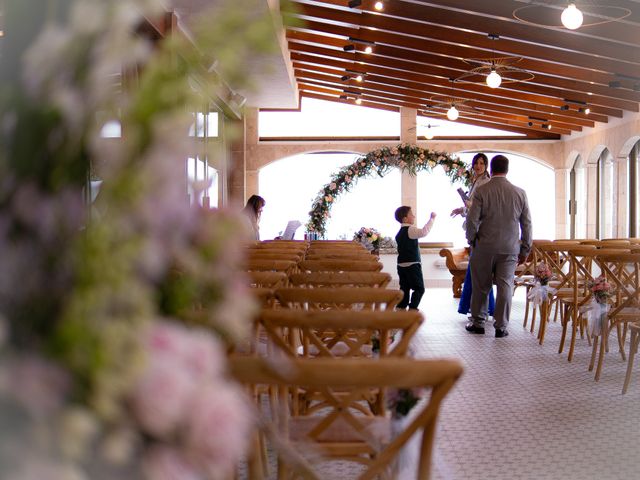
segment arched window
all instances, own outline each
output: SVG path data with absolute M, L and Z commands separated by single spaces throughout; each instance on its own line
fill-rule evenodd
M 629 175 L 629 237 L 638 237 L 640 234 L 640 195 L 638 195 L 638 189 L 640 186 L 640 142 L 637 142 L 632 149 L 628 157 L 629 161 L 628 169 Z
M 495 151 L 483 151 L 490 158 L 500 153 L 505 154 L 510 160 L 508 178 L 511 183 L 522 188 L 526 191 L 532 218 L 533 238 L 544 239 L 554 239 L 556 230 L 555 213 L 555 177 L 553 169 L 529 158 L 515 154 Z M 462 219 L 458 217 L 451 218 L 449 214 L 453 209 L 461 206 L 461 200 L 456 191 L 456 185 L 452 186 L 441 168 L 436 168 L 433 173 L 422 172 L 418 174 L 417 224 L 426 219 L 431 211 L 436 211 L 438 216 L 431 232 L 425 241 L 430 242 L 453 242 L 456 247 L 466 245 L 465 233 L 462 227 Z M 477 152 L 465 152 L 458 155 L 470 166 L 472 158 Z
M 574 163 L 570 172 L 570 195 L 568 208 L 570 232 L 570 238 L 586 238 L 586 207 L 587 203 L 586 190 L 586 170 L 581 156 L 578 155 Z
M 596 234 L 599 239 L 614 237 L 615 227 L 616 197 L 617 199 L 613 157 L 608 149 L 604 149 L 598 159 L 597 166 L 597 185 L 598 189 L 597 194 L 597 213 Z
M 292 156 L 272 163 L 259 170 L 259 194 L 267 200 L 260 224 L 260 234 L 262 239 L 273 238 L 283 232 L 289 220 L 298 220 L 304 224 L 296 233 L 295 239 L 302 239 L 304 234 L 304 225 L 308 220 L 312 202 L 321 188 L 330 181 L 331 175 L 342 167 L 353 163 L 360 155 L 352 153 L 322 152 Z M 400 170 L 394 169 L 382 178 L 376 177 L 359 179 L 350 192 L 341 194 L 331 210 L 331 217 L 327 223 L 327 239 L 352 239 L 354 233 L 362 227 L 374 227 L 385 236 L 394 237 L 399 227 L 394 218 L 395 209 L 401 205 L 401 191 Z

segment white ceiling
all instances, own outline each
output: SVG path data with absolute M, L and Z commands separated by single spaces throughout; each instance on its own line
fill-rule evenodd
M 262 12 L 266 15 L 270 15 L 273 21 L 273 30 L 269 41 L 273 43 L 276 54 L 250 59 L 247 64 L 247 69 L 253 84 L 251 89 L 236 88 L 232 85 L 229 86 L 247 99 L 247 106 L 263 108 L 298 108 L 298 91 L 284 30 L 282 26 L 278 0 L 251 0 L 255 7 L 250 10 L 254 13 Z M 209 8 L 216 5 L 221 0 L 171 0 L 170 3 L 178 18 L 180 27 L 189 34 L 190 19 Z M 212 57 L 215 58 L 215 52 L 210 52 Z

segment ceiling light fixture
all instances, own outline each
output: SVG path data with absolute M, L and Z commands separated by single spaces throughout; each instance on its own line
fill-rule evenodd
M 569 110 L 569 105 L 566 105 L 566 104 L 562 106 L 559 108 L 563 111 L 565 111 Z
M 373 51 L 373 47 L 369 45 L 365 47 L 364 52 L 366 54 L 371 54 Z
M 533 74 L 514 65 L 524 59 L 521 57 L 495 57 L 493 47 L 491 58 L 476 58 L 464 59 L 465 62 L 474 66 L 472 69 L 456 78 L 456 81 L 478 84 L 483 83 L 494 89 L 505 83 L 516 83 L 529 81 L 535 78 Z M 490 33 L 487 38 L 494 41 L 500 39 L 499 35 Z
M 348 7 L 351 8 L 356 8 L 362 5 L 362 0 L 349 0 L 348 3 Z
M 384 3 L 381 1 L 377 1 L 374 5 L 375 10 L 380 11 L 384 10 Z
M 585 113 L 583 114 L 589 115 L 590 113 L 590 108 L 588 107 L 582 107 L 578 108 L 578 110 L 579 113 Z
M 564 29 L 575 30 L 579 28 L 599 25 L 621 20 L 631 15 L 631 10 L 627 8 L 613 5 L 597 5 L 595 1 L 585 4 L 575 1 L 559 0 L 515 0 L 527 4 L 512 11 L 512 16 L 518 21 L 535 26 L 553 29 Z M 558 19 L 557 13 L 561 12 L 558 23 L 550 19 Z M 576 7 L 576 3 L 580 3 L 581 10 Z
M 561 15 L 561 22 L 567 29 L 574 30 L 580 27 L 583 23 L 584 18 L 582 12 L 576 7 L 574 3 L 570 3 L 563 11 Z
M 356 49 L 355 45 L 351 44 L 350 44 L 343 46 L 343 50 L 346 52 L 355 51 Z
M 456 108 L 454 103 L 452 103 L 450 108 L 447 111 L 447 118 L 451 121 L 455 121 L 457 120 L 459 116 L 459 112 Z
M 361 98 L 356 98 L 355 101 L 356 104 L 359 105 L 363 102 L 362 101 Z

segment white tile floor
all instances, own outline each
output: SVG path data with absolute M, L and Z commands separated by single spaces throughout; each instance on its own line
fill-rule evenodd
M 578 340 L 574 361 L 567 362 L 565 353 L 557 354 L 561 330 L 559 324 L 549 324 L 544 346 L 539 346 L 534 334 L 522 328 L 524 292 L 517 292 L 514 300 L 508 338 L 496 339 L 489 324 L 485 336 L 468 334 L 464 329 L 466 318 L 457 313 L 457 301 L 448 289 L 428 289 L 420 306 L 427 318 L 416 339 L 416 352 L 419 357 L 458 357 L 464 362 L 465 373 L 444 402 L 439 422 L 432 474 L 438 480 L 477 479 L 563 479 L 640 479 L 640 364 L 635 372 L 628 394 L 622 396 L 621 391 L 626 365 L 613 345 L 606 358 L 602 378 L 596 383 L 588 367 L 591 350 L 586 340 Z

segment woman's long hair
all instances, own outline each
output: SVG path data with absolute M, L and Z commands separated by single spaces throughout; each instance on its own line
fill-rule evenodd
M 260 215 L 260 209 L 264 207 L 266 203 L 265 199 L 258 195 L 252 195 L 248 200 L 245 207 L 244 207 L 243 211 L 257 220 L 259 219 Z

